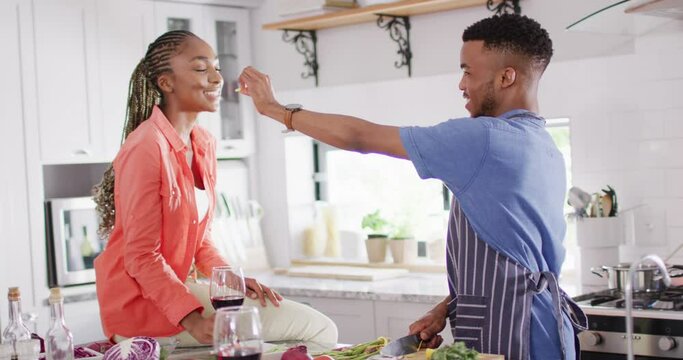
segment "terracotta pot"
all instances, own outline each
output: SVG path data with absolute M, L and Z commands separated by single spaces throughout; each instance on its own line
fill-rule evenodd
M 365 241 L 366 245 L 366 249 L 368 257 L 368 261 L 372 263 L 380 262 L 384 262 L 386 257 L 387 247 L 387 236 L 370 235 Z
M 408 239 L 390 239 L 390 247 L 391 253 L 395 263 L 411 263 L 415 261 L 417 257 L 417 242 L 413 237 Z

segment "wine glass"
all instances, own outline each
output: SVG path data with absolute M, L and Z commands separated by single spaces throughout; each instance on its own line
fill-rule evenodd
M 212 267 L 212 274 L 210 284 L 210 300 L 215 310 L 225 307 L 232 306 L 239 306 L 243 304 L 245 293 L 245 283 L 243 273 L 241 267 L 227 266 Z
M 218 309 L 215 315 L 214 330 L 214 350 L 218 360 L 260 360 L 261 356 L 263 343 L 261 335 L 261 324 L 258 309 L 252 306 L 236 306 L 232 307 L 226 307 Z

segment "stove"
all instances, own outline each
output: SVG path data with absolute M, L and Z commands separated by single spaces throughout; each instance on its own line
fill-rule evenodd
M 672 359 L 683 359 L 683 286 L 669 288 L 660 292 L 634 293 L 633 300 L 633 312 L 634 321 L 633 344 L 635 357 L 639 360 Z M 591 360 L 595 359 L 608 360 L 626 359 L 627 348 L 624 304 L 625 300 L 622 292 L 611 289 L 578 296 L 574 299 L 587 315 L 589 329 L 579 334 L 582 360 Z

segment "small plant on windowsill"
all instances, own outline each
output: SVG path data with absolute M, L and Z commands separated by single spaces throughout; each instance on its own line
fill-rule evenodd
M 390 248 L 394 263 L 412 263 L 417 257 L 417 242 L 414 236 L 411 223 L 407 217 L 394 225 L 390 238 Z
M 379 210 L 377 210 L 364 216 L 362 220 L 361 227 L 367 232 L 366 247 L 369 262 L 385 262 L 387 244 L 389 223 L 386 219 L 382 217 Z
M 363 217 L 361 226 L 367 233 L 369 238 L 388 237 L 389 222 L 380 214 L 380 209 L 368 214 Z

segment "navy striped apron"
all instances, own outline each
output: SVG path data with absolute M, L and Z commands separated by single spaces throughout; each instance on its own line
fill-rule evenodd
M 529 346 L 530 342 L 530 325 L 531 307 L 534 295 L 548 289 L 552 295 L 554 315 L 557 320 L 564 360 L 566 357 L 562 313 L 566 313 L 574 326 L 575 333 L 586 329 L 587 321 L 586 316 L 567 294 L 559 288 L 555 275 L 551 272 L 533 272 L 505 255 L 497 251 L 479 238 L 460 208 L 459 203 L 454 198 L 449 223 L 449 236 L 447 244 L 447 264 L 449 287 L 451 298 L 448 308 L 448 315 L 454 340 L 464 342 L 469 347 L 483 353 L 502 354 L 506 360 L 526 360 L 530 358 Z M 578 339 L 575 343 L 577 357 L 579 356 Z

